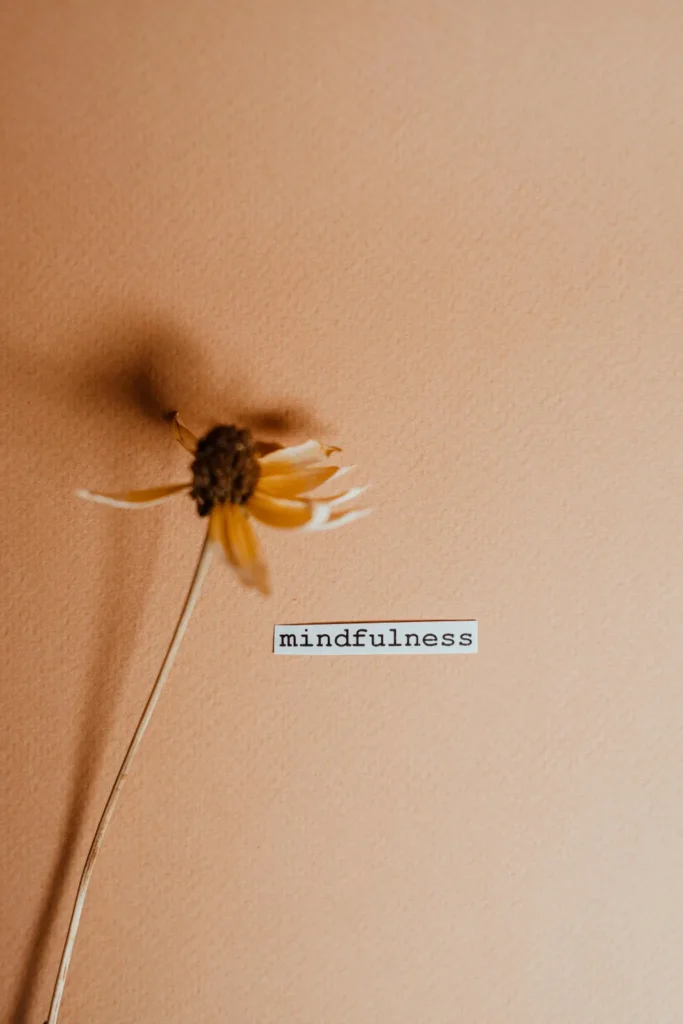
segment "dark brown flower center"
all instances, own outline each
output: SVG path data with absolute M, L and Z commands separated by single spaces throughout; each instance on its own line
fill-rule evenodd
M 217 426 L 199 440 L 192 466 L 193 480 L 191 495 L 196 502 L 200 517 L 208 515 L 214 506 L 229 503 L 243 505 L 252 496 L 260 475 L 260 468 L 254 453 L 254 442 L 249 431 L 232 426 Z

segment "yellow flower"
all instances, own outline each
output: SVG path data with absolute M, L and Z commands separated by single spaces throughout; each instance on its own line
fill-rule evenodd
M 255 441 L 249 431 L 235 426 L 217 426 L 199 440 L 175 414 L 173 423 L 174 435 L 181 445 L 194 456 L 191 481 L 142 490 L 119 493 L 78 492 L 79 496 L 92 501 L 123 508 L 141 508 L 160 504 L 181 493 L 189 493 L 196 503 L 199 516 L 208 517 L 209 540 L 220 545 L 242 581 L 265 594 L 270 592 L 267 568 L 261 556 L 251 522 L 252 517 L 269 526 L 299 530 L 327 530 L 342 526 L 368 514 L 370 510 L 355 508 L 356 499 L 366 488 L 353 488 L 331 497 L 311 499 L 308 493 L 330 480 L 342 476 L 349 469 L 327 464 L 324 460 L 339 449 L 312 440 L 290 447 Z

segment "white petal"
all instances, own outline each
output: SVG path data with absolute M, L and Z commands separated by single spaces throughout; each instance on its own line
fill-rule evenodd
M 332 530 L 358 520 L 366 517 L 371 514 L 372 509 L 360 509 L 358 510 L 352 510 L 332 517 L 321 524 L 311 528 L 318 531 Z
M 349 503 L 353 501 L 368 490 L 370 485 L 363 486 L 352 488 L 341 494 L 333 496 L 328 499 L 322 498 L 320 500 L 325 502 L 331 510 L 339 510 Z
M 308 531 L 320 529 L 329 519 L 331 514 L 330 505 L 327 503 L 314 501 L 311 504 L 311 519 L 302 527 L 302 531 Z

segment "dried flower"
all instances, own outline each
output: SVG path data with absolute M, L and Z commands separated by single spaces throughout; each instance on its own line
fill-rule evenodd
M 312 441 L 292 447 L 254 441 L 249 432 L 233 426 L 217 426 L 199 440 L 175 415 L 173 423 L 176 438 L 194 457 L 191 467 L 192 477 L 188 482 L 138 491 L 110 494 L 82 491 L 77 493 L 89 500 L 126 508 L 139 508 L 159 504 L 180 493 L 189 492 L 201 517 L 208 517 L 208 528 L 188 593 L 167 650 L 100 817 L 81 874 L 51 1000 L 47 1024 L 57 1024 L 62 999 L 85 901 L 96 860 L 126 779 L 163 690 L 186 631 L 211 560 L 213 551 L 219 544 L 244 583 L 268 594 L 267 570 L 261 558 L 250 520 L 252 516 L 267 525 L 284 528 L 317 530 L 334 528 L 366 515 L 369 510 L 354 507 L 354 501 L 365 488 L 355 488 L 329 498 L 311 499 L 307 493 L 347 471 L 323 461 L 337 449 Z
M 324 460 L 341 449 L 311 440 L 291 447 L 255 441 L 249 431 L 235 426 L 216 426 L 199 440 L 175 414 L 173 424 L 175 438 L 194 458 L 191 467 L 192 479 L 186 482 L 138 491 L 118 493 L 78 492 L 82 498 L 118 507 L 141 508 L 160 504 L 178 494 L 189 493 L 196 503 L 198 514 L 209 519 L 208 533 L 210 542 L 219 543 L 242 581 L 265 594 L 269 593 L 268 574 L 251 523 L 252 517 L 269 526 L 295 530 L 327 530 L 342 526 L 368 514 L 370 510 L 355 508 L 355 501 L 366 488 L 356 487 L 327 498 L 310 498 L 309 493 L 330 480 L 344 475 L 350 469 L 328 464 Z

